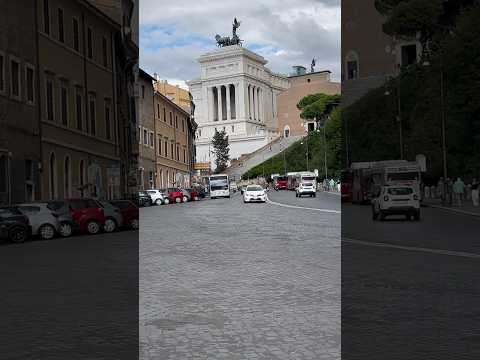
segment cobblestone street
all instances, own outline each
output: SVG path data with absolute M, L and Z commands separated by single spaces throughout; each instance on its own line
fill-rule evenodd
M 340 214 L 336 212 L 321 212 L 314 209 L 340 210 L 339 196 L 321 193 L 317 198 L 296 199 L 293 192 L 282 191 L 269 194 L 274 204 L 244 204 L 238 194 L 230 199 L 221 199 L 142 209 L 140 239 L 140 359 L 340 359 Z M 283 207 L 281 203 L 297 207 Z

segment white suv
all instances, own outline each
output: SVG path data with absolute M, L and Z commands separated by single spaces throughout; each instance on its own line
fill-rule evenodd
M 159 190 L 157 189 L 149 189 L 151 190 L 146 190 L 146 191 L 150 196 L 152 200 L 152 204 L 158 205 L 167 204 L 165 195 Z
M 417 221 L 420 220 L 420 199 L 414 187 L 406 185 L 386 185 L 381 187 L 376 197 L 372 199 L 372 214 L 373 220 L 379 219 L 383 221 L 387 215 L 405 215 L 408 219 L 412 218 Z
M 312 182 L 300 182 L 300 183 L 296 189 L 296 197 L 301 197 L 304 195 L 308 195 L 311 197 L 316 197 L 316 188 L 314 183 Z

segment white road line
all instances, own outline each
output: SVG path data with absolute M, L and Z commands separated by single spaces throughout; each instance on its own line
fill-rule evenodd
M 267 202 L 273 205 L 289 208 L 302 209 L 306 210 L 310 210 L 322 212 L 327 213 L 340 214 L 341 212 L 342 211 L 336 210 L 326 209 L 312 208 L 304 207 L 300 206 L 290 205 L 279 203 L 272 201 L 267 197 Z
M 441 255 L 460 257 L 469 258 L 480 259 L 480 254 L 471 253 L 446 250 L 417 247 L 404 246 L 391 244 L 382 243 L 366 241 L 359 240 L 347 238 L 342 238 L 342 242 L 354 244 L 374 247 L 387 248 L 401 250 L 434 254 Z

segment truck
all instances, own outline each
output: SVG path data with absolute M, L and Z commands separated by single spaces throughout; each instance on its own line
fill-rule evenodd
M 366 162 L 362 162 L 352 163 L 350 168 L 352 176 L 351 201 L 354 203 L 369 203 L 375 194 L 382 186 L 390 184 L 406 185 L 410 185 L 415 188 L 418 194 L 420 194 L 421 168 L 419 164 L 415 161 L 397 160 L 386 160 L 388 161 Z

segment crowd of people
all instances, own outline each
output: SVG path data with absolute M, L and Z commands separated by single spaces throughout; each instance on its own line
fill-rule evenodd
M 467 201 L 471 201 L 475 207 L 479 206 L 479 201 L 480 182 L 474 177 L 471 182 L 466 183 L 459 177 L 455 180 L 449 178 L 445 179 L 441 176 L 436 186 L 424 186 L 423 193 L 425 199 L 434 198 L 440 199 L 443 205 L 453 205 L 462 206 Z
M 323 191 L 331 191 L 340 192 L 340 188 L 341 184 L 340 180 L 330 179 L 325 178 L 323 181 L 323 183 L 321 185 L 323 189 Z

